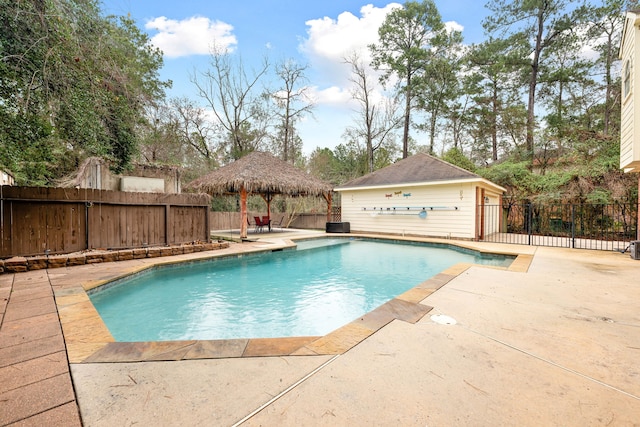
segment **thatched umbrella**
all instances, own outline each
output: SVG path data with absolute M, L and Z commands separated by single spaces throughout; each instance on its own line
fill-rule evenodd
M 187 184 L 185 189 L 216 195 L 240 194 L 241 221 L 240 228 L 240 238 L 247 238 L 247 207 L 246 202 L 248 194 L 260 194 L 267 204 L 267 212 L 270 218 L 270 203 L 273 195 L 278 194 L 290 196 L 311 196 L 324 197 L 328 204 L 328 220 L 330 219 L 332 186 L 277 158 L 269 153 L 255 151 L 230 164 L 213 171 Z

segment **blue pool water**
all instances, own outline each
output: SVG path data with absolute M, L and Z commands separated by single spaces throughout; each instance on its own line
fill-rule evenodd
M 458 262 L 498 265 L 508 265 L 512 259 L 419 244 L 334 238 L 298 242 L 298 249 L 167 266 L 153 269 L 91 292 L 90 298 L 116 341 L 152 341 L 198 339 L 256 338 L 323 335 L 353 320 Z

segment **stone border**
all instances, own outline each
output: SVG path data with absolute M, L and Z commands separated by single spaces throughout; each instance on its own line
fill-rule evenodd
M 100 276 L 100 282 L 86 281 L 72 281 L 76 286 L 54 292 L 65 339 L 69 361 L 73 364 L 89 363 L 144 362 L 167 360 L 186 360 L 277 356 L 332 355 L 343 354 L 375 333 L 393 320 L 400 320 L 410 323 L 415 323 L 431 311 L 432 307 L 422 304 L 423 300 L 472 266 L 516 272 L 527 272 L 534 255 L 501 251 L 482 251 L 476 248 L 453 244 L 449 241 L 447 245 L 458 246 L 479 252 L 494 253 L 516 256 L 515 260 L 507 267 L 462 263 L 456 264 L 347 324 L 323 336 L 307 337 L 261 338 L 205 340 L 131 342 L 119 342 L 114 340 L 89 298 L 87 291 L 112 281 L 141 271 L 137 269 L 131 269 L 123 276 L 120 271 Z M 243 256 L 250 253 L 271 251 L 280 249 L 279 245 L 277 247 L 263 248 L 246 252 L 229 253 L 212 256 Z M 144 270 L 163 262 L 153 260 L 145 263 Z M 180 259 L 177 263 L 193 262 L 198 259 Z M 374 236 L 358 236 L 371 238 Z
M 155 247 L 114 250 L 104 250 L 86 251 L 77 253 L 57 255 L 49 255 L 30 257 L 13 257 L 0 261 L 0 273 L 16 273 L 43 269 L 64 267 L 98 263 L 122 261 L 136 259 L 162 257 L 229 248 L 230 242 L 211 242 L 209 243 L 201 243 Z

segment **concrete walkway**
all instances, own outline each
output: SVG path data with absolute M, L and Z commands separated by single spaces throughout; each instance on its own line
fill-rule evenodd
M 349 334 L 338 335 L 348 341 L 358 330 L 367 337 L 350 342 L 348 351 L 320 351 L 305 339 L 299 351 L 277 356 L 212 358 L 147 362 L 92 363 L 90 358 L 111 346 L 102 342 L 82 343 L 64 333 L 68 351 L 70 341 L 94 353 L 69 352 L 72 363 L 68 366 L 59 335 L 59 323 L 52 304 L 52 286 L 57 296 L 78 298 L 71 290 L 81 278 L 94 280 L 133 269 L 126 262 L 69 268 L 64 271 L 34 272 L 0 276 L 0 302 L 8 297 L 0 334 L 0 425 L 19 422 L 25 425 L 48 425 L 79 425 L 78 406 L 85 426 L 163 425 L 369 425 L 386 426 L 499 425 L 628 426 L 640 423 L 640 263 L 621 253 L 472 243 L 465 242 L 466 247 L 523 253 L 528 269 L 500 269 L 461 265 L 440 276 L 438 287 L 423 286 L 419 304 L 433 308 L 427 315 L 408 321 L 397 318 L 368 333 L 370 322 L 353 323 Z M 51 349 L 25 358 L 30 347 Z M 20 304 L 27 293 L 42 301 Z M 404 304 L 415 297 L 415 292 L 397 299 Z M 69 369 L 78 401 L 69 389 Z M 27 401 L 43 402 L 28 410 Z M 31 310 L 29 314 L 16 315 L 19 310 Z
M 456 325 L 439 324 L 426 317 L 415 325 L 398 322 L 392 323 L 269 405 L 249 420 L 246 425 L 307 425 L 502 426 L 506 425 L 523 426 L 631 426 L 640 423 L 640 264 L 619 254 L 538 248 L 528 273 L 517 273 L 472 267 L 422 302 L 434 306 L 434 313 L 446 315 L 456 320 Z

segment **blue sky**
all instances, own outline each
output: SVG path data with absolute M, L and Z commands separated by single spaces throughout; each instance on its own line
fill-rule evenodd
M 306 74 L 315 103 L 314 117 L 309 117 L 297 126 L 304 145 L 304 152 L 307 156 L 317 147 L 333 147 L 346 141 L 342 138 L 345 128 L 353 124 L 354 106 L 350 101 L 349 67 L 341 62 L 344 56 L 354 50 L 366 49 L 366 45 L 376 42 L 377 29 L 387 13 L 396 3 L 385 1 L 329 0 L 319 1 L 285 0 L 238 0 L 234 1 L 188 0 L 103 0 L 103 9 L 106 14 L 130 15 L 164 53 L 164 64 L 160 78 L 173 80 L 173 88 L 168 91 L 168 96 L 187 96 L 205 105 L 197 96 L 189 75 L 206 70 L 212 41 L 229 47 L 240 56 L 248 69 L 252 61 L 261 60 L 266 54 L 272 62 L 293 59 L 309 67 Z M 481 42 L 484 38 L 481 22 L 487 14 L 483 0 L 434 0 L 444 21 L 462 31 L 466 44 Z

